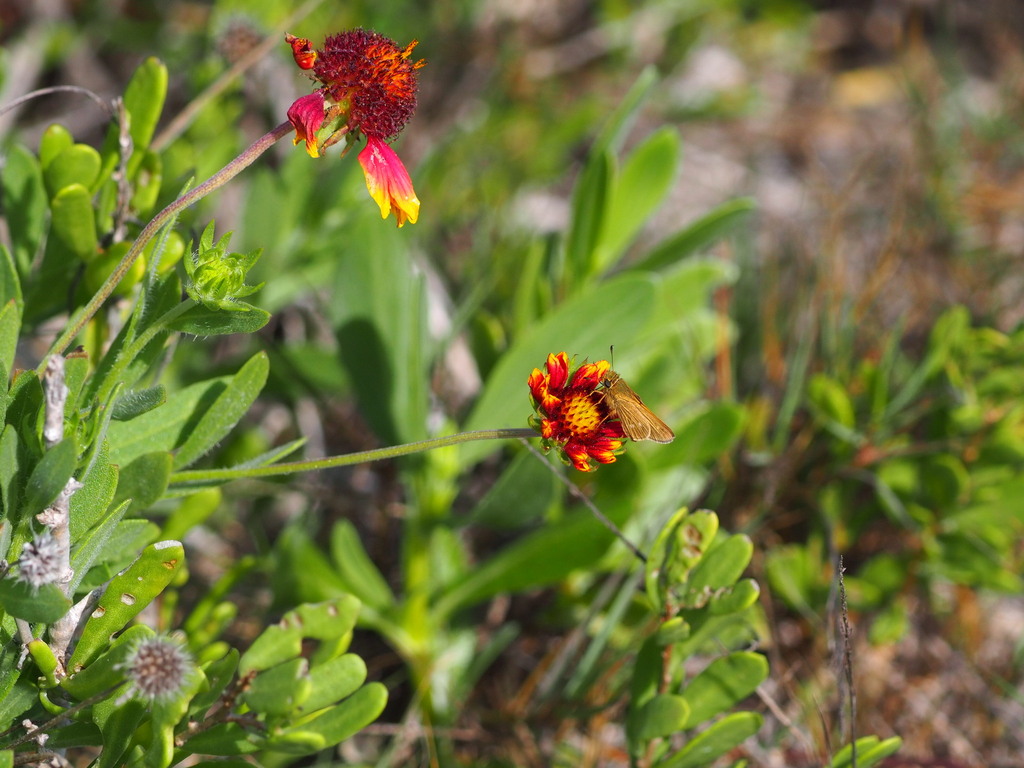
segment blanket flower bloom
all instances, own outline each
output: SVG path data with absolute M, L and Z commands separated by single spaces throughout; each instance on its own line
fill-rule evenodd
M 358 156 L 371 197 L 379 204 L 383 219 L 393 212 L 399 228 L 407 221 L 416 223 L 420 204 L 405 166 L 387 142 L 398 135 L 416 109 L 417 70 L 426 64 L 424 60 L 412 61 L 410 57 L 417 40 L 402 48 L 390 39 L 372 31 L 356 29 L 327 37 L 322 49 L 315 50 L 309 40 L 288 34 L 285 39 L 291 45 L 295 63 L 321 85 L 314 92 L 296 100 L 286 113 L 296 132 L 294 143 L 304 142 L 309 156 L 318 158 L 323 150 L 344 139 L 347 149 L 365 135 L 366 145 Z
M 527 381 L 536 413 L 530 419 L 530 425 L 541 434 L 545 450 L 558 447 L 577 470 L 592 471 L 596 469 L 591 460 L 605 464 L 614 462 L 624 443 L 624 434 L 621 423 L 613 418 L 600 384 L 610 367 L 609 361 L 585 362 L 571 373 L 569 358 L 565 352 L 548 355 L 544 371 L 535 368 Z

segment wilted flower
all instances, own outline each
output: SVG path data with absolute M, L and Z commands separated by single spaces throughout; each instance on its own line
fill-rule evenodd
M 363 135 L 368 143 L 359 156 L 370 194 L 379 205 L 384 218 L 393 211 L 399 227 L 407 221 L 416 222 L 420 204 L 404 165 L 386 142 L 398 135 L 416 108 L 417 71 L 426 61 L 410 59 L 416 40 L 402 49 L 387 37 L 360 28 L 328 37 L 321 50 L 314 50 L 308 39 L 285 35 L 297 64 L 322 85 L 314 92 L 296 100 L 288 110 L 288 118 L 296 130 L 295 144 L 304 142 L 311 157 L 319 157 L 324 149 L 344 139 L 348 148 Z
M 566 352 L 548 355 L 545 372 L 535 368 L 528 380 L 535 411 L 529 422 L 542 435 L 545 449 L 560 448 L 575 468 L 581 471 L 594 471 L 591 459 L 601 463 L 613 463 L 622 448 L 624 435 L 621 423 L 614 419 L 601 389 L 601 382 L 611 366 L 607 361 L 584 363 L 570 375 L 570 363 Z

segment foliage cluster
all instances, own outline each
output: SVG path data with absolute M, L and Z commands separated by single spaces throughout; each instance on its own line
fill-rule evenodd
M 419 248 L 444 242 L 441 224 L 423 238 L 382 225 L 349 162 L 311 165 L 298 150 L 249 171 L 239 225 L 245 253 L 230 251 L 231 234 L 217 235 L 205 205 L 184 211 L 194 174 L 205 177 L 234 154 L 233 94 L 194 118 L 178 143 L 156 136 L 169 82 L 165 65 L 149 58 L 136 71 L 98 149 L 54 124 L 33 151 L 15 140 L 6 145 L 0 192 L 9 240 L 0 254 L 0 476 L 0 551 L 11 565 L 0 585 L 0 721 L 3 764 L 52 751 L 98 763 L 165 766 L 198 756 L 242 757 L 278 764 L 336 747 L 381 716 L 418 722 L 436 764 L 484 764 L 495 752 L 462 747 L 451 737 L 500 658 L 532 630 L 574 629 L 525 685 L 531 703 L 499 712 L 514 743 L 517 721 L 544 722 L 621 723 L 626 760 L 637 766 L 741 765 L 764 720 L 753 694 L 767 695 L 766 626 L 750 564 L 774 598 L 818 628 L 834 601 L 836 555 L 846 555 L 849 607 L 872 620 L 870 641 L 892 644 L 908 630 L 910 596 L 921 590 L 941 611 L 945 585 L 1019 594 L 1021 514 L 1016 500 L 1024 443 L 1020 385 L 1024 335 L 973 326 L 966 309 L 952 308 L 938 321 L 919 355 L 896 328 L 880 352 L 866 352 L 852 322 L 809 336 L 795 349 L 779 402 L 729 392 L 724 374 L 748 329 L 721 311 L 742 275 L 731 262 L 705 255 L 721 240 L 741 241 L 755 211 L 751 199 L 734 199 L 652 240 L 650 226 L 675 184 L 683 148 L 676 129 L 632 130 L 660 80 L 649 67 L 590 136 L 593 105 L 573 105 L 555 141 L 589 140 L 561 228 L 527 236 L 459 196 L 467 186 L 444 181 L 476 173 L 479 145 L 455 143 L 424 159 L 421 196 L 459 209 L 446 225 L 475 228 L 494 262 L 462 267 Z M 274 441 L 244 419 L 272 399 L 298 412 L 306 399 L 351 398 L 359 408 L 350 432 L 383 444 L 428 440 L 441 433 L 521 426 L 528 413 L 525 376 L 554 349 L 600 359 L 614 342 L 617 367 L 678 433 L 669 447 L 636 446 L 594 475 L 570 482 L 526 446 L 465 442 L 393 462 L 372 478 L 383 487 L 376 498 L 351 501 L 352 520 L 318 513 L 315 501 L 280 531 L 254 532 L 257 557 L 236 557 L 198 599 L 185 562 L 191 536 L 224 520 L 221 509 L 259 521 L 280 510 L 283 485 L 221 490 L 228 481 L 294 472 L 281 466 L 306 444 L 299 428 Z M 700 498 L 723 511 L 735 502 L 744 464 L 787 473 L 774 499 L 807 513 L 800 535 L 755 557 L 759 530 L 729 534 L 710 511 L 686 512 Z M 171 695 L 146 701 L 135 664 L 144 641 L 183 648 L 187 669 Z M 898 748 L 900 739 L 839 735 L 820 749 L 832 767 L 877 765 Z M 280 622 L 238 638 L 236 594 L 251 593 L 255 579 L 269 587 Z M 552 596 L 542 615 L 493 623 L 482 611 L 506 599 L 532 601 L 541 589 Z M 53 583 L 32 583 L 46 525 L 67 563 Z M 501 171 L 480 163 L 479 194 L 511 211 Z M 536 128 L 538 119 L 497 111 L 499 141 Z M 645 553 L 644 567 L 585 506 L 600 511 Z M 550 762 L 569 766 L 594 758 L 565 737 Z M 410 748 L 399 739 L 372 758 L 399 763 Z M 671 29 L 686 41 L 698 17 L 679 12 Z M 529 162 L 545 168 L 553 148 L 539 145 Z M 384 644 L 395 657 L 383 665 L 370 659 Z M 297 322 L 270 327 L 271 313 Z M 186 76 L 210 79 L 202 65 Z

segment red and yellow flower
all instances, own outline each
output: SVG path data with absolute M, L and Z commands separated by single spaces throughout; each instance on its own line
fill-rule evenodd
M 592 471 L 596 469 L 591 460 L 605 464 L 614 462 L 624 443 L 624 433 L 620 422 L 613 417 L 600 386 L 604 376 L 610 368 L 608 361 L 586 362 L 571 372 L 569 358 L 565 352 L 548 355 L 544 371 L 535 368 L 528 380 L 535 411 L 529 422 L 542 436 L 545 449 L 559 448 L 577 470 Z
M 321 85 L 314 92 L 296 100 L 288 110 L 288 119 L 296 130 L 295 145 L 303 141 L 310 156 L 319 157 L 323 150 L 342 140 L 346 142 L 346 150 L 361 137 L 366 137 L 366 147 L 358 154 L 370 194 L 378 204 L 384 218 L 394 212 L 399 227 L 407 221 L 416 223 L 420 204 L 407 171 L 387 142 L 397 136 L 416 108 L 417 70 L 426 64 L 424 60 L 410 60 L 416 40 L 402 49 L 387 37 L 360 28 L 327 37 L 322 49 L 315 50 L 308 39 L 285 35 L 297 64 Z

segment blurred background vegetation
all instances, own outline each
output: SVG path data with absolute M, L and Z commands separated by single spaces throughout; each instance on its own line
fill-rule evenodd
M 473 407 L 506 354 L 545 319 L 602 330 L 568 352 L 599 359 L 615 343 L 617 366 L 680 434 L 669 454 L 643 448 L 580 482 L 606 510 L 631 494 L 662 510 L 705 505 L 717 511 L 725 528 L 751 535 L 763 617 L 759 644 L 771 661 L 771 677 L 751 706 L 767 712 L 766 726 L 743 748 L 752 765 L 811 765 L 841 729 L 835 566 L 843 554 L 852 624 L 859 732 L 905 739 L 895 766 L 1019 765 L 1024 751 L 1022 529 L 1024 522 L 1024 333 L 1020 328 L 1024 244 L 1024 21 L 1017 0 L 664 0 L 660 2 L 549 0 L 347 3 L 7 0 L 0 5 L 0 104 L 48 84 L 79 85 L 112 98 L 146 56 L 162 58 L 171 72 L 169 101 L 153 146 L 164 153 L 162 200 L 169 202 L 191 175 L 203 180 L 275 124 L 309 87 L 291 60 L 283 31 L 313 39 L 357 25 L 377 30 L 424 57 L 418 111 L 397 144 L 423 204 L 419 223 L 397 230 L 381 224 L 353 158 L 313 161 L 288 144 L 182 219 L 234 230 L 237 249 L 265 248 L 250 282 L 268 281 L 254 302 L 275 315 L 260 335 L 183 344 L 169 377 L 182 383 L 237 366 L 259 347 L 271 353 L 270 382 L 248 419 L 211 462 L 229 464 L 301 435 L 311 456 L 343 453 L 468 427 L 522 426 L 529 411 L 526 390 L 497 412 Z M 241 556 L 256 553 L 267 567 L 235 585 L 239 638 L 252 637 L 289 596 L 320 597 L 311 552 L 318 537 L 354 531 L 392 588 L 411 590 L 400 530 L 409 519 L 445 518 L 468 547 L 451 556 L 482 561 L 552 512 L 555 490 L 512 449 L 323 473 L 285 485 L 238 484 L 190 546 L 195 596 Z M 567 751 L 560 764 L 613 765 L 615 711 L 595 706 L 602 691 L 559 695 L 560 682 L 531 675 L 559 658 L 611 565 L 599 552 L 563 579 L 462 596 L 462 608 L 489 599 L 460 630 L 494 653 L 431 703 L 465 765 L 545 764 L 552 740 Z M 616 258 L 580 269 L 559 245 L 580 217 L 575 185 L 609 120 L 637 82 L 657 74 L 642 108 L 612 148 L 623 159 L 667 126 L 679 142 L 679 171 Z M 390 744 L 394 759 L 413 753 L 422 733 L 398 718 L 418 695 L 391 644 L 368 630 L 359 640 L 373 678 L 387 682 L 392 704 L 368 739 Z M 66 125 L 79 142 L 99 144 L 107 124 L 86 101 L 63 95 L 0 116 L 0 133 L 34 145 L 52 121 Z M 634 304 L 586 299 L 580 286 L 627 270 L 655 272 L 682 309 L 654 336 Z M 510 503 L 488 492 L 502 481 L 543 489 L 540 497 Z M 37 349 L 24 345 L 23 366 L 35 366 Z M 174 116 L 199 106 L 179 127 Z M 563 349 L 556 334 L 544 349 Z

